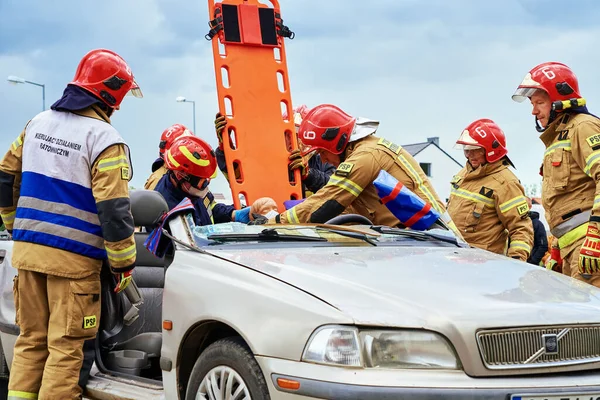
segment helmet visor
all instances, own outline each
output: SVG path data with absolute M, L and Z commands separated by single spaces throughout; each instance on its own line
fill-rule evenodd
M 540 88 L 528 87 L 522 87 L 520 86 L 515 92 L 512 96 L 512 99 L 517 102 L 522 102 L 528 99 L 539 90 L 541 90 Z
M 479 149 L 484 147 L 473 139 L 470 134 L 468 130 L 464 130 L 461 134 L 454 147 L 454 149 L 464 150 Z
M 137 98 L 143 98 L 143 94 L 138 84 L 134 80 L 131 88 L 127 95 L 132 95 Z

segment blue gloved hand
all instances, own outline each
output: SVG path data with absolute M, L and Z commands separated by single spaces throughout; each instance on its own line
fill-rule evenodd
M 248 224 L 250 221 L 250 207 L 246 207 L 240 210 L 235 210 L 234 215 L 234 221 Z

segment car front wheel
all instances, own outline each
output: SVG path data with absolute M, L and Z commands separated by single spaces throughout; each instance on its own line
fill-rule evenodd
M 206 399 L 217 400 L 269 400 L 270 398 L 266 382 L 259 365 L 250 351 L 240 338 L 225 338 L 217 341 L 206 348 L 199 356 L 192 370 L 186 393 L 186 400 Z

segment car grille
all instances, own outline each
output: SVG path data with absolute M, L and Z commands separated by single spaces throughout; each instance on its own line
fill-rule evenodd
M 487 368 L 495 369 L 537 368 L 578 364 L 596 362 L 600 361 L 600 326 L 596 325 L 586 326 L 559 326 L 486 330 L 477 333 L 477 339 L 481 355 Z

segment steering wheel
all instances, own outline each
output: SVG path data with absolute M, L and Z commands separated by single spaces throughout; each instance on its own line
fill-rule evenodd
M 325 222 L 325 224 L 337 225 L 352 224 L 352 223 L 357 224 L 373 226 L 373 222 L 369 220 L 369 219 L 362 215 L 356 214 L 343 214 L 335 217 Z

